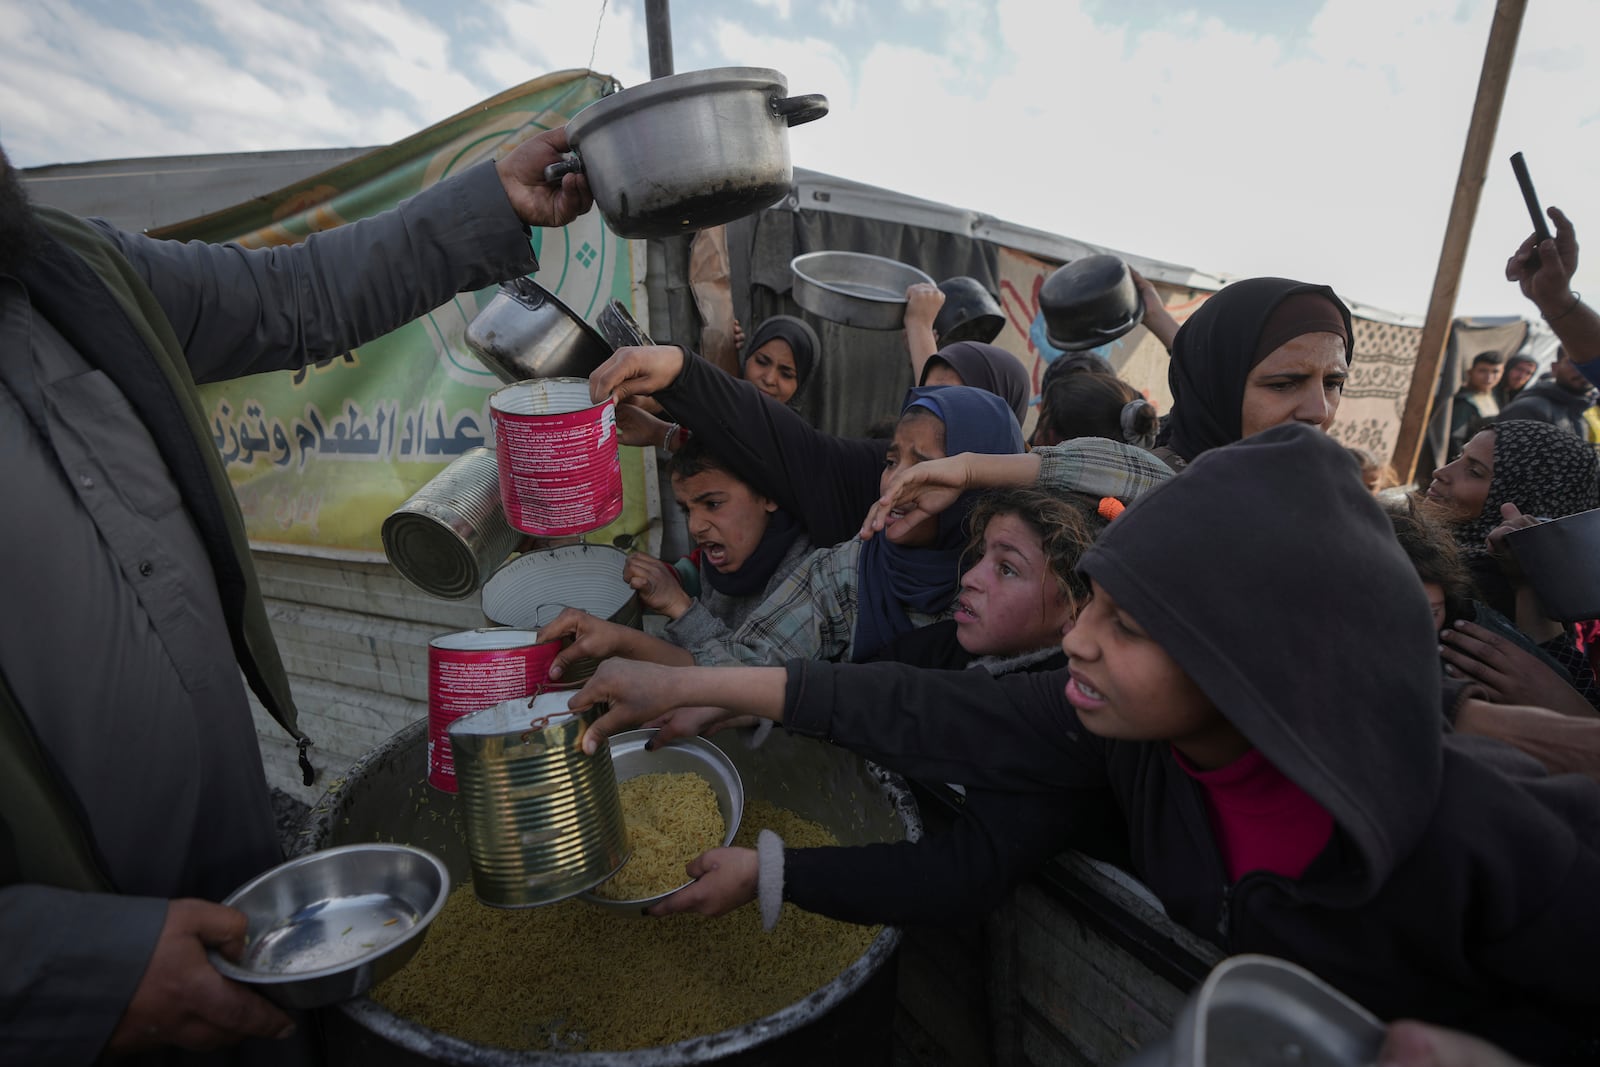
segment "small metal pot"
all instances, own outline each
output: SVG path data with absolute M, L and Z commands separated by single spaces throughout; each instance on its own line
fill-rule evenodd
M 1050 345 L 1064 351 L 1079 351 L 1103 345 L 1128 333 L 1143 320 L 1144 304 L 1125 262 L 1113 255 L 1092 255 L 1074 261 L 1058 269 L 1046 278 L 1040 289 L 1038 301 L 1046 326 L 1046 338 Z
M 599 212 L 617 235 L 632 239 L 667 237 L 724 223 L 768 207 L 788 194 L 793 176 L 786 129 L 825 116 L 828 103 L 823 95 L 787 96 L 787 81 L 779 71 L 760 68 L 728 67 L 675 74 L 632 87 L 591 104 L 572 119 L 566 129 L 575 157 L 546 168 L 545 180 L 555 182 L 569 172 L 585 172 Z
M 533 379 L 561 377 L 585 378 L 612 355 L 612 346 L 592 327 L 548 291 L 529 278 L 521 277 L 502 283 L 499 293 L 469 322 L 465 334 L 466 344 L 488 369 L 507 384 Z
M 957 276 L 939 282 L 938 287 L 946 298 L 935 317 L 933 327 L 937 343 L 941 346 L 963 341 L 990 343 L 1004 329 L 1005 318 L 998 301 L 977 279 L 967 276 Z

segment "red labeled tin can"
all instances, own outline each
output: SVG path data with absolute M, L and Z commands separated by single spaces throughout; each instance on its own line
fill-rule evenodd
M 538 631 L 512 628 L 487 628 L 442 635 L 429 643 L 429 687 L 428 784 L 452 794 L 458 791 L 448 733 L 450 725 L 463 715 L 531 694 L 548 679 L 549 668 L 562 644 L 558 641 L 539 641 Z
M 496 391 L 490 398 L 491 419 L 494 428 L 501 496 L 506 519 L 511 526 L 533 536 L 552 537 L 583 534 L 607 525 L 622 513 L 623 495 L 619 447 L 613 402 L 592 403 L 586 378 L 549 378 L 515 383 Z

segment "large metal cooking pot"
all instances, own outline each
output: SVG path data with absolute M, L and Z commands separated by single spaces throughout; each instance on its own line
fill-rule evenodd
M 589 105 L 569 122 L 566 133 L 577 157 L 547 167 L 545 175 L 550 182 L 579 169 L 585 173 L 599 211 L 616 234 L 628 238 L 660 238 L 718 225 L 753 213 L 784 198 L 793 183 L 787 128 L 820 118 L 828 112 L 827 99 L 819 94 L 788 97 L 786 77 L 772 69 L 729 67 L 675 74 L 632 87 Z
M 585 378 L 612 354 L 612 348 L 599 333 L 553 295 L 528 277 L 521 277 L 502 283 L 499 292 L 469 323 L 464 336 L 468 347 L 494 374 L 507 384 L 533 379 L 560 377 Z
M 830 982 L 785 1009 L 741 1026 L 664 1046 L 627 1052 L 532 1052 L 501 1049 L 449 1037 L 398 1016 L 366 996 L 347 1001 L 322 1016 L 329 1061 L 345 1067 L 417 1067 L 426 1063 L 475 1067 L 637 1067 L 713 1063 L 723 1067 L 754 1065 L 806 1067 L 819 1063 L 887 1064 L 895 1006 L 895 964 L 901 933 L 893 927 L 882 929 L 867 951 Z M 469 877 L 470 862 L 459 799 L 426 786 L 426 721 L 418 721 L 366 755 L 338 779 L 313 809 L 292 851 L 298 855 L 351 842 L 392 841 L 423 848 L 442 859 L 457 883 Z M 760 748 L 750 749 L 741 735 L 724 733 L 710 739 L 724 751 L 744 781 L 747 800 L 765 799 L 828 827 L 845 846 L 920 838 L 921 820 L 905 782 L 838 748 L 775 730 Z

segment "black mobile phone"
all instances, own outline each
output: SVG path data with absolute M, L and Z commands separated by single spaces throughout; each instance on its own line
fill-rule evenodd
M 1538 200 L 1522 152 L 1516 152 L 1509 158 L 1532 222 L 1534 231 L 1539 241 L 1548 240 L 1551 236 L 1545 217 Z

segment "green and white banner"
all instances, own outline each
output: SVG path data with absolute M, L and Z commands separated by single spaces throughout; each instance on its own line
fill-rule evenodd
M 381 558 L 380 524 L 387 515 L 461 453 L 491 438 L 487 397 L 501 384 L 471 353 L 463 341 L 466 325 L 498 290 L 491 288 L 459 296 L 421 318 L 336 359 L 298 371 L 259 375 L 203 387 L 209 423 L 241 504 L 252 543 L 260 548 L 358 559 Z M 568 71 L 530 81 L 414 136 L 257 200 L 156 231 L 155 236 L 265 246 L 296 243 L 309 234 L 387 210 L 414 193 L 477 163 L 504 155 L 530 136 L 559 125 L 612 88 L 610 79 L 585 71 Z M 632 304 L 633 274 L 627 241 L 613 234 L 593 210 L 564 230 L 534 230 L 532 241 L 541 266 L 536 280 L 588 321 L 612 298 Z M 617 522 L 590 537 L 601 541 L 644 532 L 651 518 L 646 485 L 654 463 L 639 449 L 623 448 L 625 508 Z

